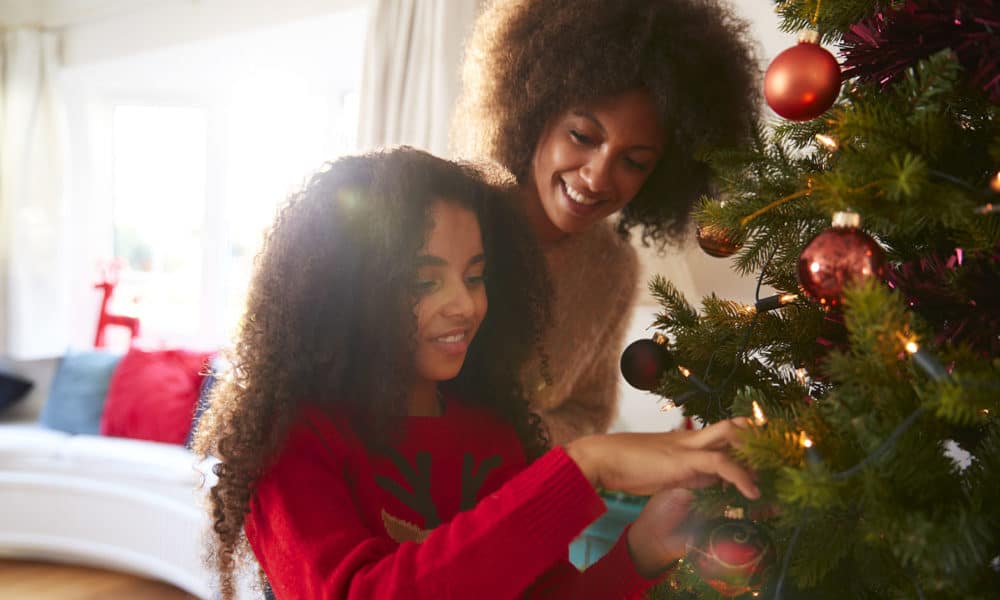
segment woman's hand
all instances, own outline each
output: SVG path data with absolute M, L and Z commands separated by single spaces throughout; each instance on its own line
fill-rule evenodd
M 746 498 L 757 499 L 760 494 L 749 471 L 732 458 L 728 449 L 739 443 L 740 433 L 749 426 L 747 418 L 738 418 L 719 422 L 699 430 L 685 430 L 662 433 L 622 433 L 588 436 L 572 441 L 564 448 L 595 487 L 638 495 L 653 495 L 667 488 L 703 488 L 722 481 L 732 483 Z

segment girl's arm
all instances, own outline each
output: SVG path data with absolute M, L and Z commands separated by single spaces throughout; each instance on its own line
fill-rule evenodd
M 508 598 L 522 594 L 544 573 L 565 558 L 569 542 L 606 510 L 595 487 L 661 496 L 674 487 L 703 487 L 723 478 L 751 498 L 759 495 L 748 473 L 728 456 L 728 448 L 737 440 L 742 421 L 726 421 L 701 430 L 653 434 L 621 434 L 589 436 L 545 454 L 475 506 L 434 529 L 422 543 L 406 542 L 399 545 L 373 532 L 350 482 L 351 465 L 349 448 L 307 426 L 296 428 L 280 457 L 257 482 L 245 528 L 248 539 L 278 598 L 359 598 L 382 597 L 435 598 L 449 597 Z M 603 566 L 577 577 L 555 576 L 552 590 L 560 596 L 591 580 L 587 597 L 608 586 L 620 590 L 641 589 L 676 557 L 662 543 L 677 524 L 653 512 L 655 496 L 640 515 L 643 525 L 630 530 Z

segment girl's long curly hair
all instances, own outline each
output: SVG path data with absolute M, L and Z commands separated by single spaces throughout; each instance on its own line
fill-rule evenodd
M 635 89 L 649 90 L 666 134 L 665 152 L 638 195 L 621 212 L 617 232 L 627 239 L 631 227 L 642 225 L 642 242 L 654 241 L 662 248 L 670 238 L 683 236 L 692 206 L 699 197 L 709 191 L 710 171 L 702 156 L 706 151 L 738 145 L 746 140 L 759 113 L 760 70 L 748 32 L 748 24 L 714 0 L 494 0 L 479 18 L 467 46 L 463 72 L 463 91 L 452 133 L 452 142 L 463 155 L 490 157 L 508 169 L 522 186 L 528 181 L 533 154 L 546 124 L 566 110 Z
M 356 434 L 375 450 L 392 442 L 398 417 L 406 414 L 406 397 L 414 374 L 413 357 L 415 260 L 430 231 L 429 208 L 438 199 L 464 207 L 476 214 L 483 236 L 489 309 L 471 346 L 459 376 L 441 386 L 465 401 L 489 408 L 514 426 L 530 458 L 542 454 L 548 439 L 539 418 L 530 412 L 518 375 L 534 348 L 524 340 L 537 340 L 548 317 L 549 286 L 533 234 L 500 187 L 488 184 L 486 174 L 472 166 L 449 162 L 408 147 L 390 151 L 342 158 L 328 164 L 282 207 L 258 254 L 240 330 L 228 358 L 229 370 L 221 375 L 196 433 L 195 450 L 203 456 L 213 455 L 220 461 L 213 469 L 219 480 L 210 493 L 213 534 L 208 560 L 219 574 L 222 598 L 233 598 L 235 568 L 250 555 L 242 529 L 257 478 L 280 450 L 302 404 L 308 402 L 347 418 Z

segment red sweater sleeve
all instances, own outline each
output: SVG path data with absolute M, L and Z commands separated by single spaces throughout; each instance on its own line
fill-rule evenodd
M 258 480 L 245 526 L 247 537 L 278 599 L 347 598 L 510 598 L 523 594 L 536 579 L 566 556 L 568 543 L 605 510 L 605 506 L 577 466 L 561 448 L 551 450 L 470 509 L 434 529 L 422 543 L 406 542 L 399 545 L 369 530 L 360 514 L 346 475 L 350 466 L 350 453 L 346 445 L 331 446 L 329 438 L 305 427 L 296 429 L 276 463 Z
M 525 598 L 571 598 L 575 600 L 637 599 L 647 590 L 666 577 L 667 573 L 654 580 L 645 578 L 637 572 L 628 551 L 626 535 L 629 527 L 626 527 L 615 544 L 607 554 L 583 571 L 579 571 L 571 562 L 564 561 L 552 568 L 525 594 Z

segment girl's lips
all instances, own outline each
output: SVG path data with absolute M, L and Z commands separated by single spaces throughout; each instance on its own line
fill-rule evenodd
M 459 355 L 463 354 L 467 351 L 469 343 L 469 337 L 468 332 L 464 330 L 460 330 L 431 338 L 430 341 L 433 346 L 445 354 L 454 355 Z
M 466 340 L 455 342 L 448 342 L 433 340 L 432 342 L 433 346 L 442 352 L 449 355 L 460 355 L 465 354 L 468 348 L 468 344 Z

